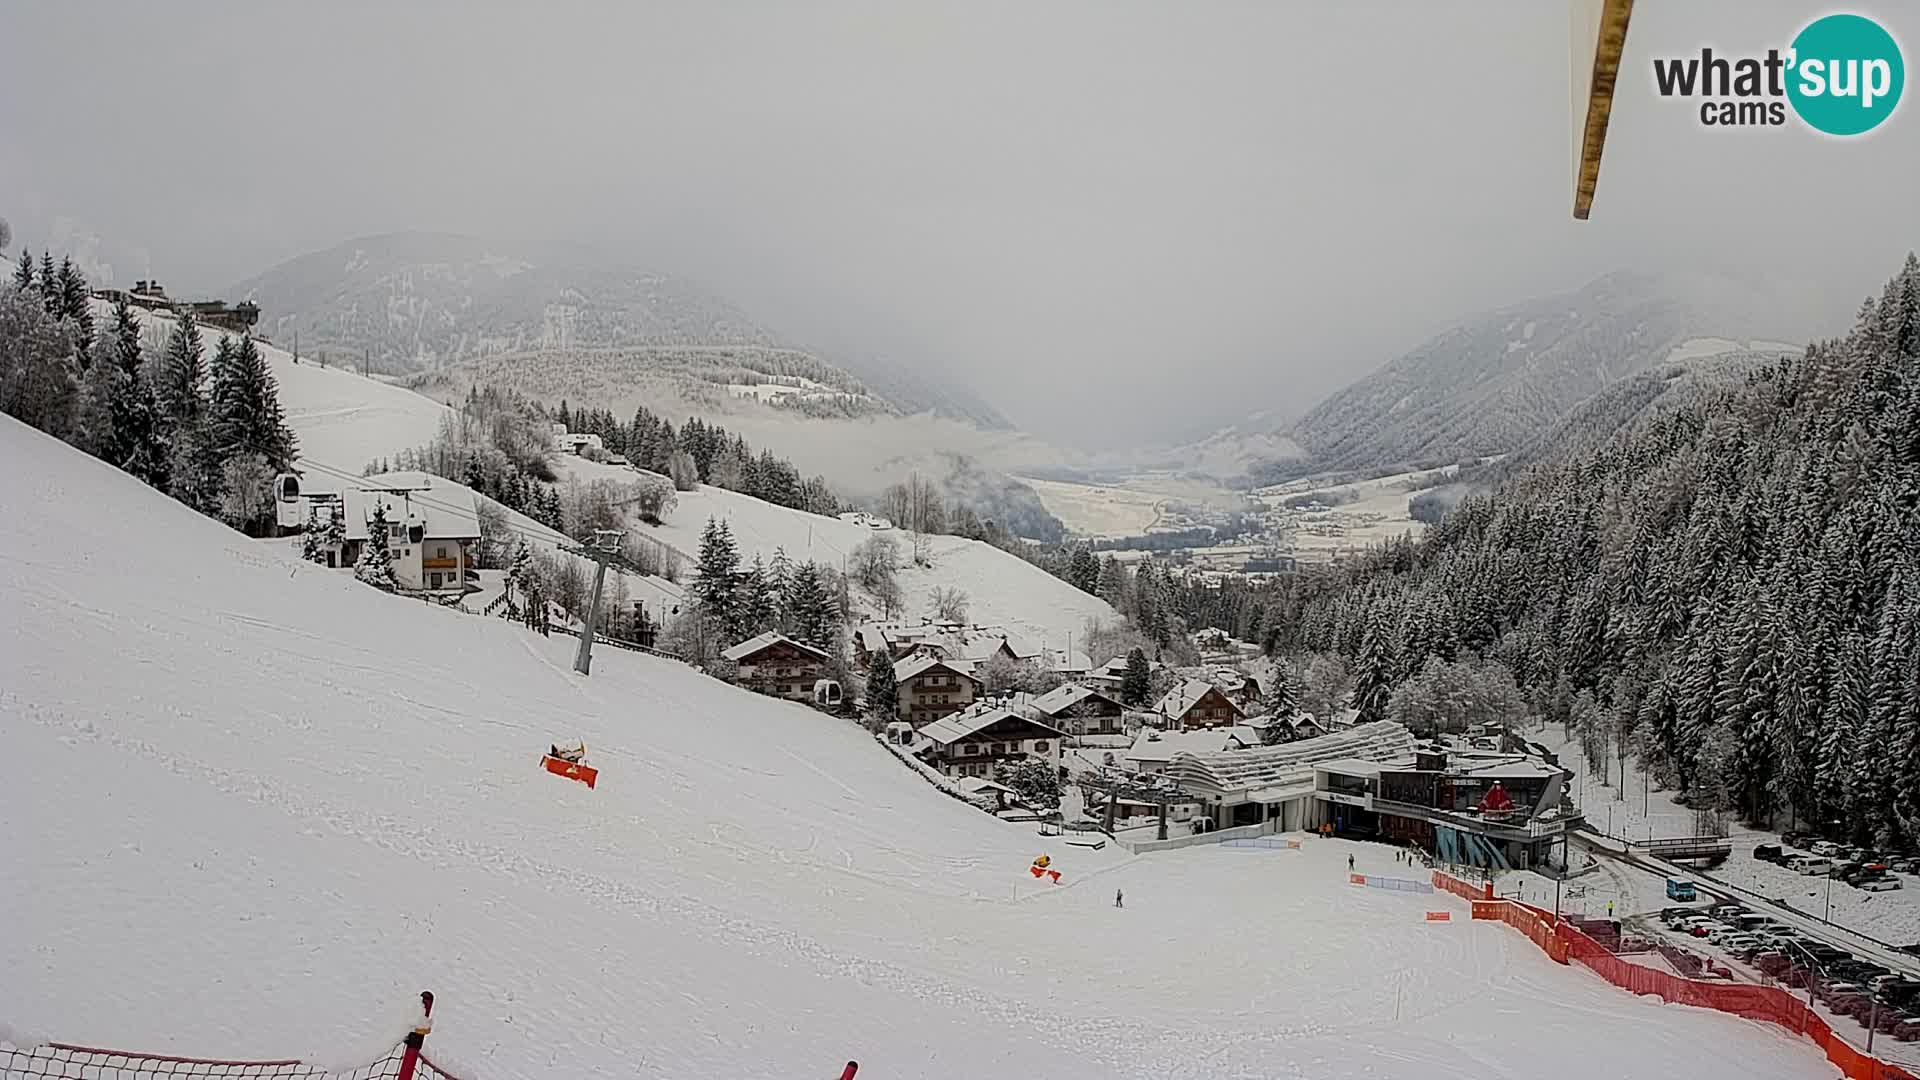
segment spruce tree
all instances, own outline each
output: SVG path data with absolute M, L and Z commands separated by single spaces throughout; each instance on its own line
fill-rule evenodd
M 203 344 L 197 323 L 189 312 L 181 312 L 168 341 L 156 390 L 164 423 L 169 433 L 180 427 L 197 422 L 205 413 L 204 385 L 206 378 Z
M 703 612 L 731 629 L 733 621 L 735 578 L 739 558 L 729 525 L 710 516 L 703 529 L 694 578 L 690 592 Z
M 758 553 L 740 579 L 736 593 L 734 633 L 740 641 L 771 629 L 778 620 L 768 584 L 766 568 Z
M 62 297 L 59 287 L 58 273 L 49 250 L 43 252 L 38 281 L 38 285 L 44 310 L 49 314 L 58 318 L 62 310 Z
M 880 648 L 873 652 L 870 662 L 866 686 L 866 704 L 869 716 L 892 719 L 898 712 L 898 691 L 893 661 L 888 649 Z
M 1288 665 L 1283 662 L 1276 662 L 1273 667 L 1271 683 L 1266 697 L 1270 715 L 1279 718 L 1291 717 L 1298 709 L 1298 692 Z
M 13 274 L 13 281 L 16 287 L 23 292 L 31 289 L 34 284 L 34 271 L 33 262 L 30 252 L 23 248 Z
M 319 563 L 325 560 L 322 553 L 320 532 L 321 525 L 318 519 L 317 507 L 310 506 L 308 518 L 302 532 L 302 558 L 306 561 Z
M 376 500 L 368 522 L 368 535 L 355 568 L 355 575 L 359 580 L 383 589 L 392 589 L 397 585 L 392 564 L 392 555 L 388 545 L 389 526 L 384 504 Z
M 833 610 L 833 598 L 824 590 L 817 565 L 810 563 L 800 563 L 793 572 L 789 592 L 789 607 L 791 615 L 791 634 L 795 639 L 818 648 L 827 649 L 831 644 L 834 625 Z
M 86 366 L 93 346 L 94 330 L 89 289 L 84 277 L 68 258 L 62 261 L 58 282 L 60 317 L 73 323 L 82 366 Z
M 1359 712 L 1358 722 L 1370 722 L 1385 718 L 1387 705 L 1393 688 L 1396 662 L 1388 640 L 1389 631 L 1385 625 L 1383 616 L 1377 616 L 1369 621 L 1360 646 L 1353 701 Z
M 1123 703 L 1130 706 L 1138 706 L 1144 704 L 1151 693 L 1151 668 L 1147 657 L 1141 648 L 1136 647 L 1129 651 L 1120 687 L 1120 695 Z

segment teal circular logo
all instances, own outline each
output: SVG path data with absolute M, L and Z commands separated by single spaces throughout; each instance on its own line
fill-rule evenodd
M 1810 126 L 1828 135 L 1851 136 L 1868 132 L 1887 119 L 1897 107 L 1904 85 L 1904 63 L 1897 43 L 1883 27 L 1871 19 L 1851 14 L 1836 14 L 1820 18 L 1804 27 L 1792 42 L 1787 94 L 1796 113 Z

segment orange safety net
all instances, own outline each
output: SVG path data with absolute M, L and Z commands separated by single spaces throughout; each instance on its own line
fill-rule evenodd
M 1476 884 L 1470 883 L 1438 870 L 1432 872 L 1432 883 L 1436 889 L 1447 892 L 1470 901 L 1492 898 L 1492 883 L 1488 882 Z
M 1801 999 L 1779 987 L 1754 984 L 1698 981 L 1621 960 L 1584 933 L 1563 923 L 1557 933 L 1571 957 L 1613 984 L 1638 994 L 1651 994 L 1669 1002 L 1713 1009 L 1768 1023 L 1803 1034 L 1823 1050 L 1829 1060 L 1850 1080 L 1920 1080 L 1914 1074 L 1896 1065 L 1883 1062 L 1852 1046 Z

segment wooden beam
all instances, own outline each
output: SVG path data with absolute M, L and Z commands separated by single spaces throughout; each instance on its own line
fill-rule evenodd
M 1583 103 L 1576 99 L 1576 108 L 1584 105 L 1582 116 L 1576 118 L 1577 155 L 1573 215 L 1578 220 L 1588 220 L 1596 187 L 1633 0 L 1587 0 L 1588 24 L 1583 26 L 1576 9 L 1575 34 L 1592 31 L 1591 61 L 1586 70 L 1573 72 L 1575 80 L 1584 79 L 1586 89 Z M 1575 40 L 1576 64 L 1585 41 Z M 1592 19 L 1592 7 L 1598 3 L 1597 21 Z

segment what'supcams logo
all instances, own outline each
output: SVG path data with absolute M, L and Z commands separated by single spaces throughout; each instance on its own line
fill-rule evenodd
M 1724 57 L 1705 47 L 1698 57 L 1654 59 L 1655 86 L 1661 97 L 1699 99 L 1700 124 L 1715 127 L 1783 126 L 1787 123 L 1788 107 L 1809 127 L 1831 136 L 1861 135 L 1879 126 L 1896 110 L 1904 85 L 1904 65 L 1898 43 L 1879 23 L 1859 15 L 1839 14 L 1824 16 L 1801 29 L 1787 50 L 1769 49 L 1764 57 Z

